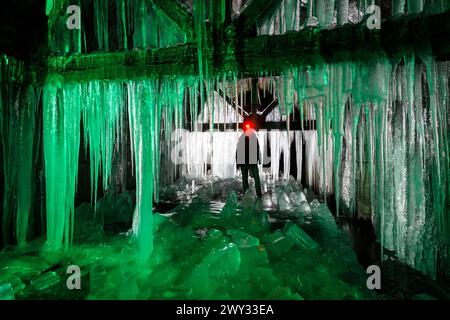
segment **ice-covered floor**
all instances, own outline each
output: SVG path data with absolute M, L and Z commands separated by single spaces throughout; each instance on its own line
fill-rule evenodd
M 257 199 L 252 190 L 243 195 L 237 192 L 240 188 L 240 181 L 231 179 L 201 182 L 181 181 L 176 185 L 161 190 L 160 212 L 154 215 L 154 251 L 150 262 L 139 263 L 135 240 L 129 231 L 133 206 L 132 195 L 126 194 L 100 200 L 96 214 L 90 205 L 84 204 L 77 209 L 74 245 L 66 251 L 57 253 L 46 252 L 42 239 L 38 239 L 21 248 L 6 248 L 0 255 L 0 298 L 33 299 L 382 299 L 389 298 L 366 288 L 367 273 L 358 263 L 348 235 L 338 227 L 326 205 L 318 201 L 312 192 L 304 189 L 293 180 L 269 184 L 263 199 Z M 81 290 L 69 290 L 66 285 L 67 275 L 66 270 L 69 265 L 78 265 L 82 271 Z

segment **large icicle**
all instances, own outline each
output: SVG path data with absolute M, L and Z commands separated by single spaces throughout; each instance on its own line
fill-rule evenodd
M 78 168 L 78 158 L 80 142 L 80 102 L 79 98 L 82 94 L 80 84 L 63 85 L 59 78 L 53 78 L 47 80 L 44 90 L 44 123 L 43 130 L 46 185 L 47 239 L 47 247 L 52 250 L 67 247 L 71 243 L 73 232 L 74 199 L 76 188 L 76 180 Z
M 154 161 L 158 156 L 155 151 L 155 143 L 159 137 L 159 133 L 155 129 L 155 111 L 156 107 L 155 94 L 155 81 L 133 81 L 128 83 L 128 110 L 130 122 L 130 132 L 134 155 L 136 172 L 136 205 L 135 214 L 133 218 L 133 230 L 137 237 L 140 251 L 140 258 L 144 261 L 149 258 L 153 250 L 153 216 L 152 209 L 153 205 L 154 183 Z

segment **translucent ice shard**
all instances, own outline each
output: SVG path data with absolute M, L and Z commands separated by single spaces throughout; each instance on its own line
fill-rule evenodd
M 14 300 L 15 298 L 13 289 L 10 283 L 4 283 L 0 285 L 0 300 Z

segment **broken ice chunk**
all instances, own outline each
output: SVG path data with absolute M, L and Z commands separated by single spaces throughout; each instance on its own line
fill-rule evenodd
M 275 207 L 278 207 L 278 197 L 277 193 L 273 192 L 271 198 L 272 196 L 272 202 Z
M 227 195 L 226 202 L 226 204 L 236 207 L 238 204 L 238 197 L 236 192 L 234 190 Z
M 228 277 L 234 276 L 239 270 L 241 261 L 240 252 L 236 245 L 230 243 L 221 249 L 213 251 L 206 256 L 200 264 L 196 265 L 191 274 L 184 285 L 188 291 L 191 298 L 202 298 L 204 299 L 213 297 L 218 287 Z
M 256 194 L 253 190 L 249 189 L 245 192 L 245 193 L 242 199 L 241 204 L 243 208 L 249 209 L 253 209 L 255 205 L 256 199 Z
M 238 204 L 238 198 L 236 192 L 235 193 L 234 191 L 227 195 L 227 197 L 226 202 L 222 209 L 221 215 L 222 219 L 227 220 L 231 219 L 235 216 Z
M 307 202 L 305 194 L 301 191 L 298 191 L 296 194 L 296 205 L 299 205 L 304 202 Z
M 300 210 L 303 214 L 307 214 L 307 215 L 311 213 L 311 209 L 309 204 L 306 202 L 302 202 L 300 205 L 299 210 L 300 208 Z
M 287 252 L 291 249 L 294 244 L 294 239 L 291 237 L 285 235 L 279 230 L 278 230 L 272 234 L 265 237 L 264 240 L 266 246 L 271 256 L 275 257 L 275 258 L 280 256 Z
M 272 208 L 273 206 L 272 197 L 271 193 L 267 192 L 263 194 L 262 201 L 263 208 L 264 210 L 268 210 Z
M 263 265 L 267 265 L 269 263 L 267 254 L 267 250 L 265 249 L 264 245 L 257 245 L 259 246 L 244 247 L 240 248 L 241 260 L 241 269 L 247 269 L 247 271 L 254 267 L 255 265 L 259 266 Z
M 316 199 L 314 199 L 311 203 L 311 207 L 314 209 L 320 206 L 320 202 Z
M 228 230 L 227 233 L 231 237 L 233 242 L 241 248 L 254 246 L 258 246 L 260 244 L 259 239 L 253 236 L 239 230 Z
M 31 285 L 34 289 L 39 291 L 44 290 L 57 284 L 60 282 L 60 276 L 54 272 L 48 272 L 30 281 Z
M 10 279 L 9 277 L 9 281 L 12 287 L 15 294 L 16 294 L 21 291 L 25 288 L 25 284 L 22 281 L 20 277 L 16 275 L 13 275 Z
M 296 204 L 296 197 L 297 199 L 296 191 L 295 193 L 294 191 L 290 193 L 289 198 L 289 199 L 292 204 Z
M 222 236 L 223 236 L 223 232 L 221 230 L 215 229 L 210 229 L 209 231 L 208 229 L 207 235 L 213 238 L 218 238 Z
M 232 276 L 236 274 L 239 268 L 240 264 L 240 252 L 235 244 L 230 243 L 223 248 L 212 252 L 206 256 L 202 263 L 207 265 L 210 276 L 215 276 L 219 277 Z
M 296 244 L 302 248 L 309 249 L 313 249 L 318 247 L 318 243 L 314 240 L 306 233 L 296 224 L 292 222 L 288 222 L 285 226 L 284 230 L 283 230 L 286 235 L 290 237 L 294 240 Z
M 14 300 L 15 298 L 13 289 L 10 283 L 5 283 L 0 285 L 0 300 Z
M 280 211 L 292 211 L 292 207 L 288 196 L 286 193 L 287 192 L 282 192 L 279 197 L 278 202 L 278 207 Z

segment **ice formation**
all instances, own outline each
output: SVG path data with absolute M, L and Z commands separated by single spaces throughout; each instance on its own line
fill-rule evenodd
M 1 54 L 0 59 L 0 131 L 2 147 L 4 185 L 3 213 L 3 237 L 2 242 L 6 244 L 12 242 L 22 245 L 27 241 L 28 237 L 33 195 L 34 177 L 35 166 L 33 161 L 36 157 L 39 141 L 39 136 L 35 121 L 40 92 L 33 84 L 32 75 L 25 79 L 24 74 L 25 67 L 23 62 L 17 60 Z M 24 87 L 20 91 L 17 83 L 23 83 Z M 14 232 L 9 228 L 14 225 Z
M 159 136 L 161 125 L 159 120 L 163 114 L 167 118 L 169 114 L 176 114 L 171 120 L 179 121 L 184 85 L 183 79 L 176 82 L 150 79 L 139 81 L 95 81 L 79 83 L 67 83 L 56 77 L 47 79 L 44 91 L 44 99 L 46 107 L 44 111 L 44 143 L 47 207 L 47 243 L 51 248 L 67 247 L 71 242 L 73 231 L 74 198 L 76 190 L 76 181 L 81 127 L 83 128 L 84 146 L 90 155 L 91 191 L 95 205 L 99 179 L 101 176 L 103 188 L 108 189 L 112 163 L 115 147 L 123 138 L 121 134 L 125 112 L 129 121 L 133 165 L 135 169 L 137 190 L 137 204 L 134 220 L 134 231 L 139 240 L 144 257 L 152 252 L 152 232 L 151 228 L 153 199 L 158 200 L 159 174 L 160 163 L 159 154 Z M 159 89 L 161 94 L 155 94 Z
M 47 0 L 47 12 L 50 18 L 49 23 L 49 40 L 52 52 L 61 54 L 76 53 L 85 53 L 97 50 L 110 51 L 121 49 L 164 47 L 184 43 L 190 36 L 186 30 L 175 24 L 150 0 L 117 0 L 113 1 L 107 0 L 79 0 L 71 4 L 78 5 L 82 8 L 88 8 L 89 12 L 93 14 L 93 28 L 82 28 L 66 33 L 67 14 L 53 14 L 57 12 L 67 11 L 66 0 Z M 116 13 L 117 27 L 114 31 L 109 29 L 109 17 L 113 9 Z M 96 48 L 88 47 L 86 39 L 92 36 L 96 38 Z M 111 38 L 118 39 L 114 43 L 115 47 L 111 47 Z M 88 12 L 82 10 L 82 14 L 87 16 Z
M 364 204 L 378 227 L 380 240 L 387 249 L 394 250 L 406 261 L 428 273 L 434 273 L 437 252 L 424 248 L 430 248 L 431 234 L 435 234 L 438 248 L 445 248 L 448 220 L 445 205 L 448 165 L 445 157 L 448 147 L 446 124 L 447 82 L 447 63 L 437 63 L 429 56 L 424 56 L 422 61 L 416 61 L 413 56 L 405 56 L 402 63 L 394 66 L 382 58 L 366 63 L 361 62 L 329 64 L 307 69 L 292 69 L 286 75 L 295 79 L 291 92 L 278 91 L 278 95 L 298 95 L 298 105 L 310 106 L 314 111 L 318 131 L 267 132 L 271 152 L 271 177 L 278 180 L 279 156 L 284 153 L 285 168 L 289 167 L 290 139 L 298 146 L 305 144 L 306 185 L 318 186 L 320 194 L 335 194 L 338 208 L 353 214 L 362 210 L 360 206 Z M 70 239 L 71 203 L 75 190 L 76 160 L 79 135 L 77 129 L 82 118 L 85 141 L 90 150 L 94 189 L 101 167 L 103 182 L 106 188 L 114 141 L 118 139 L 117 129 L 121 124 L 119 102 L 109 97 L 122 97 L 123 82 L 112 83 L 94 82 L 83 84 L 59 84 L 61 91 L 50 80 L 45 89 L 47 119 L 44 123 L 44 141 L 46 154 L 47 198 L 56 197 L 54 201 L 48 201 L 49 241 L 69 243 Z M 143 80 L 139 82 L 128 81 L 128 109 L 137 183 L 139 187 L 136 219 L 143 219 L 141 212 L 151 212 L 151 199 L 144 195 L 157 194 L 159 177 L 159 122 L 162 112 L 166 116 L 176 110 L 177 117 L 182 118 L 183 92 L 192 80 L 172 81 Z M 223 154 L 233 154 L 236 131 L 203 133 L 194 129 L 185 140 L 188 160 L 183 172 L 196 176 L 212 176 L 230 177 L 236 173 L 233 162 L 224 161 Z M 159 85 L 163 86 L 157 101 L 148 98 Z M 108 106 L 103 119 L 99 117 L 97 107 Z M 423 91 L 428 86 L 429 101 L 422 101 Z M 61 171 L 66 172 L 67 181 L 57 181 Z M 297 159 L 302 159 L 302 148 L 296 148 Z M 62 102 L 70 113 L 58 111 Z M 86 96 L 87 102 L 70 98 Z M 96 90 L 100 95 L 89 94 L 90 90 Z M 61 123 L 65 124 L 63 130 L 57 130 Z M 55 209 L 65 207 L 64 213 Z M 208 173 L 208 160 L 212 171 Z M 166 129 L 173 125 L 164 123 Z M 108 131 L 99 130 L 103 125 Z M 144 235 L 151 232 L 135 232 Z M 289 174 L 286 168 L 284 178 Z M 214 80 L 209 86 L 214 87 Z
M 438 253 L 446 248 L 448 229 L 448 214 L 445 208 L 449 164 L 445 157 L 448 151 L 447 124 L 448 64 L 434 61 L 430 55 L 423 55 L 421 59 L 406 55 L 394 65 L 383 57 L 364 62 L 359 61 L 334 64 L 325 64 L 307 68 L 293 68 L 284 74 L 278 83 L 293 80 L 289 90 L 276 90 L 280 101 L 290 102 L 297 95 L 297 103 L 283 109 L 288 110 L 304 106 L 303 117 L 314 117 L 318 131 L 307 130 L 269 131 L 260 137 L 271 149 L 271 178 L 278 179 L 280 154 L 284 154 L 284 166 L 283 179 L 289 177 L 291 143 L 296 144 L 297 162 L 305 155 L 305 185 L 316 186 L 321 194 L 335 194 L 338 212 L 371 216 L 379 231 L 380 240 L 385 248 L 396 251 L 403 260 L 433 276 Z M 164 127 L 168 136 L 176 126 L 182 126 L 184 89 L 197 90 L 196 79 L 123 81 L 109 82 L 97 81 L 79 84 L 60 82 L 56 79 L 47 82 L 44 93 L 46 103 L 44 129 L 44 148 L 46 157 L 48 241 L 55 244 L 69 243 L 75 190 L 80 120 L 83 124 L 84 136 L 90 151 L 93 189 L 97 188 L 97 179 L 101 175 L 106 189 L 110 170 L 112 152 L 121 124 L 123 85 L 127 87 L 129 124 L 138 190 L 135 231 L 141 237 L 151 237 L 151 230 L 140 230 L 144 219 L 151 219 L 152 195 L 158 196 L 160 158 L 159 128 Z M 214 176 L 231 177 L 236 174 L 234 163 L 225 159 L 233 157 L 238 132 L 232 131 L 203 133 L 193 126 L 193 131 L 185 133 L 183 145 L 169 137 L 162 140 L 184 150 L 187 161 L 180 173 L 200 177 Z M 172 171 L 175 178 L 177 168 L 168 166 L 170 160 L 161 167 L 162 172 Z M 207 87 L 214 88 L 216 79 L 212 79 Z M 207 110 L 194 102 L 195 110 Z M 277 201 L 276 206 L 285 206 L 284 202 Z M 219 100 L 211 106 L 220 105 L 224 100 Z M 144 243 L 151 243 L 150 238 L 146 238 Z M 163 126 L 157 119 L 164 119 Z M 102 114 L 98 108 L 106 108 Z M 151 252 L 151 246 L 144 251 Z M 430 250 L 434 245 L 438 250 Z
M 449 180 L 448 93 L 449 63 L 435 61 L 430 51 L 412 52 L 389 59 L 381 52 L 362 53 L 345 62 L 326 63 L 319 57 L 314 65 L 298 64 L 274 74 L 262 70 L 258 76 L 268 78 L 267 89 L 276 95 L 279 106 L 270 116 L 275 121 L 287 121 L 287 131 L 260 131 L 259 137 L 263 151 L 271 149 L 270 179 L 280 179 L 279 161 L 283 153 L 283 179 L 289 178 L 291 145 L 295 145 L 298 179 L 324 196 L 334 194 L 338 214 L 371 217 L 377 226 L 379 239 L 383 247 L 396 252 L 403 261 L 434 277 L 441 263 L 448 264 L 450 227 L 448 206 Z M 68 81 L 61 76 L 49 75 L 43 90 L 43 138 L 46 197 L 47 244 L 51 248 L 66 248 L 73 238 L 74 198 L 77 188 L 78 161 L 81 143 L 89 151 L 92 199 L 95 205 L 98 183 L 108 190 L 114 152 L 128 129 L 131 138 L 133 166 L 137 189 L 137 204 L 133 223 L 144 261 L 153 250 L 152 213 L 153 200 L 158 200 L 160 182 L 169 183 L 181 175 L 231 177 L 237 172 L 230 159 L 234 158 L 234 147 L 238 124 L 243 118 L 249 79 L 233 70 L 226 74 L 213 74 L 208 61 L 208 41 L 205 29 L 206 8 L 203 1 L 194 0 L 193 8 L 199 73 L 193 75 L 164 77 L 152 75 L 139 79 Z M 39 92 L 32 88 L 23 90 L 23 100 L 16 100 L 17 91 L 11 90 L 9 80 L 23 73 L 21 64 L 1 56 L 2 105 L 1 122 L 5 187 L 3 235 L 5 244 L 15 237 L 8 229 L 16 216 L 16 243 L 26 242 L 33 180 L 34 139 L 40 139 L 33 127 Z M 260 34 L 278 34 L 303 28 L 302 9 L 308 18 L 316 14 L 319 26 L 326 28 L 335 24 L 333 4 L 336 8 L 336 23 L 340 25 L 361 21 L 364 7 L 373 1 L 324 0 L 304 1 L 284 0 L 274 15 L 258 26 Z M 158 26 L 140 23 L 144 15 L 157 16 L 153 21 L 160 26 L 167 20 L 151 6 L 151 1 L 117 0 L 119 49 L 159 47 L 186 42 L 187 35 L 171 23 L 163 43 L 158 43 Z M 81 31 L 70 33 L 51 33 L 52 52 L 57 54 L 86 53 L 85 34 Z M 111 50 L 106 13 L 110 0 L 95 0 L 96 49 Z M 441 12 L 449 7 L 445 1 L 406 1 L 395 1 L 394 12 Z M 288 207 L 290 197 L 264 196 L 264 206 Z M 51 15 L 50 30 L 65 30 L 63 16 Z M 186 164 L 174 165 L 169 154 L 173 150 L 187 159 Z M 290 127 L 291 115 L 299 110 L 301 127 Z M 304 121 L 314 121 L 316 130 L 303 129 Z M 218 126 L 233 125 L 230 130 L 216 130 L 212 125 L 217 121 Z M 53 1 L 53 10 L 61 10 L 64 1 Z M 210 123 L 210 132 L 204 134 L 202 126 Z M 22 101 L 26 107 L 16 108 L 17 101 Z M 128 32 L 132 27 L 135 31 L 131 40 Z M 233 100 L 226 102 L 223 92 Z M 176 129 L 188 129 L 186 134 Z M 302 171 L 307 172 L 303 182 Z
M 278 6 L 271 12 L 267 16 L 263 22 L 258 26 L 258 33 L 262 35 L 265 34 L 283 34 L 290 31 L 298 31 L 311 26 L 325 28 L 331 28 L 337 25 L 340 26 L 350 23 L 354 24 L 360 22 L 364 17 L 373 13 L 370 9 L 372 5 L 380 5 L 379 1 L 371 0 L 282 0 Z M 429 14 L 434 14 L 443 12 L 448 8 L 449 4 L 444 0 L 394 0 L 392 3 L 392 15 L 398 15 L 406 13 L 415 14 L 425 12 Z M 311 20 L 315 21 L 313 24 Z

